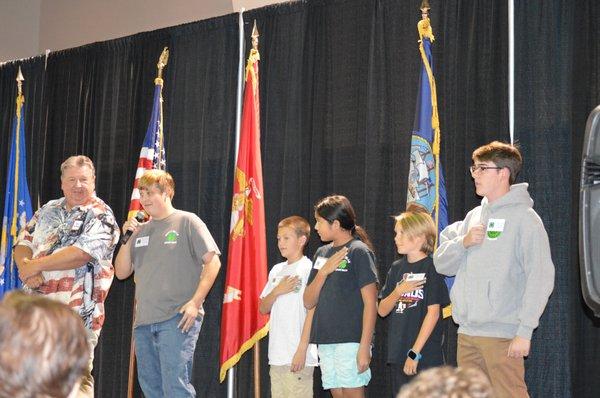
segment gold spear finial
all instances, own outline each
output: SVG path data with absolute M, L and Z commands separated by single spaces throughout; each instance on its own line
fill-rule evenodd
M 435 38 L 434 37 L 431 26 L 429 18 L 429 13 L 430 7 L 429 0 L 423 0 L 420 8 L 421 12 L 422 19 L 418 22 L 417 26 L 419 34 L 419 41 L 421 41 L 423 37 L 427 37 L 433 42 Z
M 422 12 L 422 17 L 423 19 L 427 17 L 428 17 L 429 11 L 430 9 L 429 0 L 423 0 L 421 5 L 420 9 Z
M 169 56 L 169 52 L 168 47 L 164 47 L 164 48 L 159 58 L 159 60 L 157 66 L 158 70 L 158 74 L 157 78 L 162 80 L 162 73 L 165 66 L 167 65 Z
M 22 82 L 25 80 L 22 73 L 20 65 L 19 67 L 16 79 L 18 87 L 18 95 L 21 96 L 22 94 Z
M 254 24 L 251 36 L 252 40 L 252 45 L 253 49 L 258 50 L 258 42 L 259 32 L 258 32 L 256 20 L 254 20 Z

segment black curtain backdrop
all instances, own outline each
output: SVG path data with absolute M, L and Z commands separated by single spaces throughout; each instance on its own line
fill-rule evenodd
M 525 158 L 523 179 L 529 182 L 536 209 L 542 218 L 549 234 L 556 271 L 555 289 L 532 341 L 532 352 L 527 362 L 527 381 L 530 388 L 541 396 L 597 397 L 600 393 L 600 379 L 594 376 L 600 364 L 600 323 L 584 304 L 580 291 L 578 245 L 579 187 L 582 145 L 586 120 L 590 111 L 600 103 L 600 82 L 598 78 L 600 47 L 600 7 L 596 1 L 569 2 L 559 0 L 540 3 L 515 1 L 516 83 L 516 138 L 520 141 Z
M 572 60 L 573 14 L 576 10 L 567 2 L 558 1 L 535 5 L 519 0 L 515 5 L 515 41 L 519 67 L 515 82 L 516 89 L 515 106 L 515 137 L 521 144 L 524 161 L 522 180 L 529 182 L 535 208 L 542 219 L 549 235 L 553 259 L 556 269 L 555 288 L 532 340 L 532 350 L 527 362 L 527 382 L 532 391 L 538 391 L 545 396 L 567 396 L 571 395 L 572 369 L 568 366 L 555 366 L 568 358 L 571 350 L 572 334 L 568 326 L 572 316 L 573 302 L 577 297 L 572 293 L 577 286 L 576 264 L 570 264 L 569 251 L 578 247 L 572 245 L 577 235 L 577 222 L 569 208 L 573 196 L 571 182 L 572 168 L 578 168 L 579 162 L 573 158 L 573 142 L 570 123 L 572 98 L 570 77 L 573 73 L 571 62 L 556 62 L 557 59 Z M 560 383 L 551 384 L 546 381 L 559 379 Z M 562 207 L 565 211 L 555 211 Z
M 573 396 L 590 397 L 599 395 L 600 389 L 600 378 L 591 376 L 600 368 L 600 319 L 595 318 L 582 299 L 579 288 L 578 241 L 576 232 L 578 213 L 580 167 L 585 123 L 590 111 L 600 104 L 600 29 L 600 4 L 593 0 L 579 3 L 573 14 L 572 39 L 572 54 L 573 64 L 570 73 L 564 76 L 572 85 L 571 115 L 567 115 L 567 124 L 572 142 L 571 186 L 572 192 L 570 203 L 571 217 L 570 228 L 572 232 L 568 255 L 567 272 L 572 272 L 574 286 L 566 294 L 572 297 L 570 326 L 570 343 L 569 362 L 572 374 L 571 381 Z M 595 237 L 597 243 L 599 237 Z
M 205 304 L 207 314 L 197 346 L 193 379 L 199 396 L 226 397 L 226 385 L 218 384 L 220 315 L 225 269 L 233 172 L 238 40 L 237 14 L 221 17 L 71 49 L 0 66 L 0 156 L 0 182 L 5 181 L 10 125 L 14 111 L 16 67 L 21 66 L 25 75 L 28 175 L 33 204 L 61 196 L 58 167 L 63 159 L 78 152 L 91 156 L 97 167 L 97 194 L 111 205 L 119 221 L 125 218 L 139 151 L 149 121 L 157 59 L 164 45 L 172 52 L 164 74 L 164 112 L 167 165 L 176 182 L 175 206 L 198 214 L 206 222 L 221 249 L 223 269 Z M 420 62 L 416 29 L 421 1 L 365 0 L 315 0 L 275 5 L 245 13 L 247 41 L 255 18 L 260 32 L 261 129 L 269 266 L 281 261 L 275 242 L 277 221 L 296 213 L 314 223 L 312 206 L 320 197 L 333 193 L 348 195 L 375 245 L 381 279 L 395 258 L 392 216 L 405 208 L 410 143 Z M 526 361 L 528 383 L 532 397 L 598 396 L 600 381 L 592 377 L 600 362 L 599 324 L 582 305 L 578 277 L 577 238 L 577 181 L 585 117 L 600 100 L 598 70 L 600 7 L 592 0 L 573 3 L 554 0 L 542 4 L 516 1 L 516 136 L 522 146 L 526 164 L 521 180 L 529 182 L 533 199 L 550 235 L 557 274 L 555 291 L 533 339 L 531 357 Z M 450 222 L 461 219 L 478 202 L 468 170 L 472 150 L 494 139 L 509 141 L 507 96 L 508 30 L 506 1 L 448 1 L 432 3 L 433 53 L 442 131 L 442 158 L 448 193 Z M 126 396 L 134 285 L 132 280 L 114 281 L 107 300 L 107 318 L 96 353 L 95 370 L 97 397 Z M 388 371 L 384 362 L 386 321 L 378 320 L 369 397 L 391 396 Z M 240 398 L 253 396 L 252 353 L 248 353 L 238 363 L 236 392 Z M 270 397 L 267 358 L 267 337 L 261 341 L 261 396 Z M 446 320 L 448 363 L 455 363 L 456 326 Z M 306 252 L 311 257 L 320 242 L 314 233 Z M 321 389 L 317 371 L 315 396 L 330 396 Z M 135 396 L 142 396 L 136 384 Z

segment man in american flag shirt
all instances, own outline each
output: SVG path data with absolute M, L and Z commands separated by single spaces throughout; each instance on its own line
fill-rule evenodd
M 21 230 L 14 249 L 14 258 L 18 268 L 20 277 L 27 288 L 45 296 L 67 304 L 81 316 L 87 331 L 91 350 L 89 368 L 83 379 L 79 396 L 93 397 L 93 379 L 91 375 L 94 348 L 96 344 L 105 318 L 104 311 L 104 303 L 114 276 L 112 261 L 114 250 L 119 238 L 119 230 L 111 208 L 95 195 L 95 167 L 88 157 L 80 155 L 70 157 L 61 164 L 61 188 L 65 197 L 48 202 L 39 209 L 27 225 Z

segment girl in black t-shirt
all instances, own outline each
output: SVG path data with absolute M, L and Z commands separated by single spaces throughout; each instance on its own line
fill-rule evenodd
M 364 387 L 370 380 L 371 345 L 377 314 L 377 275 L 375 267 L 375 258 L 367 235 L 356 223 L 356 216 L 348 199 L 343 196 L 330 196 L 319 201 L 315 207 L 316 229 L 323 242 L 332 242 L 317 250 L 304 296 L 304 303 L 307 310 L 316 307 L 313 318 L 310 343 L 317 343 L 322 375 L 323 389 L 330 389 L 333 397 L 351 396 L 364 397 Z
M 436 234 L 436 228 L 429 214 L 422 212 L 406 212 L 396 217 L 395 234 L 395 242 L 399 254 L 406 255 L 391 266 L 384 286 L 381 291 L 378 312 L 381 317 L 388 317 L 388 361 L 392 371 L 392 393 L 395 398 L 401 386 L 410 380 L 419 370 L 443 364 L 442 347 L 441 308 L 449 302 L 448 292 L 441 275 L 436 272 L 430 255 L 434 249 Z

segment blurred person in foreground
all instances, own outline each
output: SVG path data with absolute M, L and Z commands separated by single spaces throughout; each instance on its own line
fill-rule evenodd
M 22 291 L 14 291 L 7 294 L 0 305 L 0 397 L 23 398 L 45 397 L 62 398 L 72 398 L 77 396 L 82 377 L 87 368 L 89 356 L 89 347 L 84 326 L 80 317 L 65 304 L 37 295 L 28 294 Z
M 405 385 L 400 391 L 397 398 L 420 398 L 424 397 L 431 398 L 495 398 L 490 382 L 484 373 L 476 368 L 456 368 L 448 366 L 443 366 L 425 370 L 419 373 L 410 383 Z

